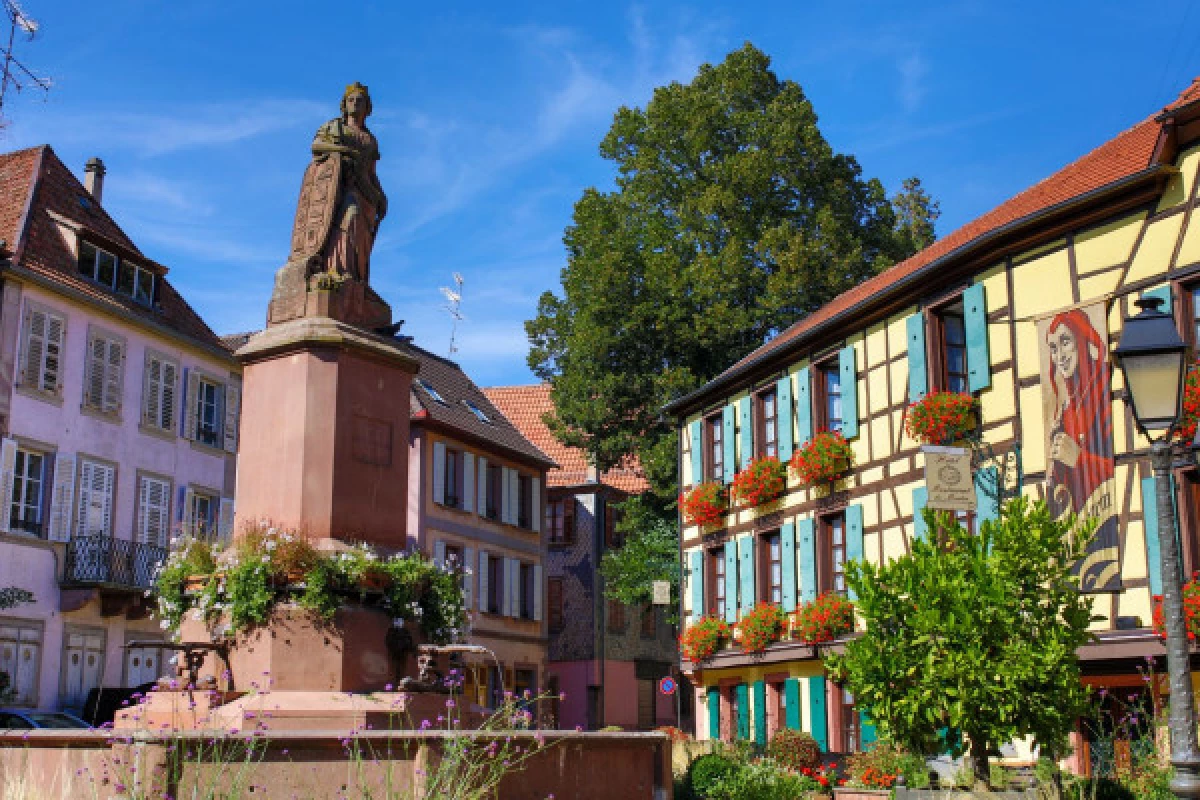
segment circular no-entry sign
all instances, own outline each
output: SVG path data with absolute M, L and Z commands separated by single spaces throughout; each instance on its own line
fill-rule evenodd
M 660 692 L 666 695 L 671 695 L 676 691 L 677 685 L 673 678 L 668 676 L 661 679 L 659 685 Z

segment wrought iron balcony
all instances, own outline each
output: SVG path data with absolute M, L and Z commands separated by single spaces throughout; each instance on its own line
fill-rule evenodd
M 67 543 L 63 584 L 71 586 L 97 586 L 135 590 L 144 590 L 151 586 L 159 563 L 166 559 L 167 551 L 162 547 L 101 535 L 74 538 Z

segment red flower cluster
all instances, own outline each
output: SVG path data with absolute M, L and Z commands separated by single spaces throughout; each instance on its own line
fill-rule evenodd
M 752 506 L 758 506 L 772 501 L 782 495 L 786 485 L 786 469 L 776 456 L 765 456 L 751 460 L 747 467 L 735 476 L 732 486 L 732 495 Z
M 823 788 L 828 788 L 831 784 L 829 774 L 833 768 L 828 769 L 824 767 L 814 768 L 804 767 L 799 770 L 800 774 L 814 780 Z
M 864 787 L 886 789 L 891 789 L 895 783 L 897 776 L 895 773 L 886 773 L 874 767 L 867 767 L 858 778 Z
M 1183 585 L 1182 589 L 1185 624 L 1189 641 L 1195 641 L 1200 633 L 1200 572 L 1194 574 L 1192 579 Z M 1165 639 L 1166 635 L 1162 595 L 1154 595 L 1152 614 L 1154 629 L 1159 636 Z
M 771 643 L 779 641 L 787 629 L 787 616 L 778 605 L 767 603 L 760 603 L 737 622 L 740 645 L 745 652 L 761 652 Z
M 850 445 L 840 431 L 830 432 L 825 430 L 815 436 L 796 450 L 789 464 L 802 484 L 813 486 L 831 481 L 849 472 L 853 462 L 853 453 Z
M 730 625 L 722 619 L 712 616 L 704 616 L 688 627 L 679 639 L 683 659 L 696 663 L 702 662 L 712 657 L 723 643 L 729 640 L 731 633 Z
M 704 526 L 716 523 L 724 516 L 726 509 L 726 492 L 723 486 L 716 482 L 706 482 L 696 486 L 689 491 L 681 493 L 679 497 L 679 504 L 686 523 Z
M 1187 443 L 1192 442 L 1195 438 L 1200 418 L 1200 364 L 1190 368 L 1185 380 L 1182 417 L 1175 433 L 1176 438 Z
M 796 611 L 792 630 L 796 637 L 808 644 L 813 644 L 830 641 L 854 630 L 854 605 L 839 593 L 829 592 L 819 596 Z
M 905 428 L 911 438 L 922 443 L 932 445 L 944 445 L 961 438 L 976 426 L 975 412 L 977 405 L 976 399 L 969 394 L 943 391 L 931 393 L 908 407 Z

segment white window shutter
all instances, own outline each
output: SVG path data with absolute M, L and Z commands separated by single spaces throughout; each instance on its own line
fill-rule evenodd
M 134 534 L 134 541 L 141 543 L 149 543 L 151 539 L 151 529 L 152 523 L 150 505 L 151 484 L 153 479 L 142 477 L 139 482 L 138 495 L 137 521 Z
M 102 500 L 99 522 L 103 535 L 111 536 L 113 531 L 112 519 L 115 484 L 115 468 L 107 465 L 102 465 L 100 469 Z
M 481 516 L 486 516 L 487 512 L 487 502 L 488 484 L 487 477 L 488 463 L 486 458 L 480 456 L 478 459 L 478 494 L 477 513 Z
M 39 377 L 45 349 L 45 335 L 46 315 L 27 306 L 24 311 L 22 327 L 21 353 L 18 384 L 40 388 Z
M 235 516 L 235 502 L 234 498 L 226 497 L 222 497 L 219 504 L 218 535 L 222 541 L 229 541 L 232 539 Z
M 144 425 L 156 427 L 160 427 L 163 420 L 162 408 L 161 404 L 163 389 L 163 371 L 164 363 L 147 350 L 144 360 L 142 407 L 141 421 Z
M 462 495 L 461 508 L 468 512 L 474 512 L 475 506 L 475 456 L 471 453 L 465 451 L 462 455 L 462 482 L 461 491 Z
M 473 590 L 475 582 L 475 549 L 467 546 L 464 550 L 464 570 L 462 578 L 463 582 L 464 604 L 464 608 L 470 610 L 473 606 L 474 601 Z
M 505 522 L 511 525 L 517 524 L 518 510 L 518 487 L 517 474 L 515 470 L 510 468 L 504 468 L 505 500 Z
M 434 543 L 434 553 L 433 557 L 434 563 L 441 567 L 445 567 L 446 551 L 446 547 L 445 542 L 439 540 Z
M 55 455 L 54 474 L 48 532 L 48 538 L 52 541 L 66 542 L 71 538 L 71 514 L 74 507 L 74 495 L 76 471 L 76 458 L 74 454 L 60 452 Z
M 91 462 L 82 459 L 80 463 L 79 478 L 78 509 L 76 517 L 76 537 L 82 537 L 88 534 L 88 525 L 89 511 L 91 504 L 91 497 L 94 491 L 94 471 L 95 465 Z
M 175 427 L 175 419 L 174 414 L 176 394 L 176 387 L 178 376 L 178 368 L 176 364 L 162 361 L 160 411 L 161 415 L 153 424 L 157 425 L 167 431 L 173 431 Z
M 164 548 L 167 544 L 167 539 L 169 508 L 169 484 L 164 480 L 142 476 L 139 488 L 139 496 L 138 523 L 136 533 L 137 541 Z
M 43 354 L 37 386 L 45 391 L 52 392 L 61 392 L 61 379 L 62 353 L 67 330 L 66 318 L 53 314 L 46 314 L 46 330 Z
M 103 389 L 101 409 L 107 413 L 116 413 L 120 411 L 122 403 L 124 364 L 124 343 L 114 339 L 103 339 L 105 348 L 103 370 Z
M 224 450 L 229 453 L 236 453 L 237 449 L 238 424 L 240 408 L 240 388 L 228 383 L 225 388 L 225 399 L 223 429 Z
M 17 451 L 17 444 L 15 440 L 10 438 L 4 438 L 0 444 L 0 532 L 10 532 L 11 514 L 15 476 L 15 466 Z
M 531 523 L 531 529 L 535 532 L 540 533 L 542 513 L 540 506 L 541 484 L 541 480 L 540 476 L 534 475 L 531 479 L 531 507 L 530 511 Z
M 535 621 L 541 621 L 543 612 L 543 582 L 542 578 L 543 570 L 542 565 L 538 564 L 533 567 L 534 581 L 533 613 Z
M 486 612 L 489 592 L 489 573 L 488 564 L 489 556 L 486 551 L 480 550 L 479 555 L 479 567 L 478 584 L 479 588 L 478 607 L 481 612 Z
M 434 442 L 433 447 L 433 499 L 435 503 L 444 504 L 445 500 L 445 479 L 446 451 L 445 444 L 441 442 Z
M 106 341 L 100 336 L 93 334 L 89 338 L 84 370 L 83 405 L 98 410 L 102 408 L 104 400 L 105 368 L 107 349 Z
M 183 437 L 193 441 L 197 439 L 199 385 L 200 377 L 196 370 L 184 369 L 186 387 L 183 402 L 185 407 Z
M 520 600 L 521 596 L 520 561 L 516 559 L 509 559 L 510 611 L 510 616 L 515 618 L 520 616 L 521 608 Z

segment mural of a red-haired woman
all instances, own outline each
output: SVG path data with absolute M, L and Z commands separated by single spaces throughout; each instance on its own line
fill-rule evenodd
M 1113 500 L 1114 466 L 1110 368 L 1103 304 L 1066 310 L 1038 323 L 1042 337 L 1047 460 L 1047 499 L 1055 517 L 1070 514 L 1098 518 L 1100 528 L 1079 570 L 1085 591 L 1114 591 L 1119 589 L 1117 520 Z

